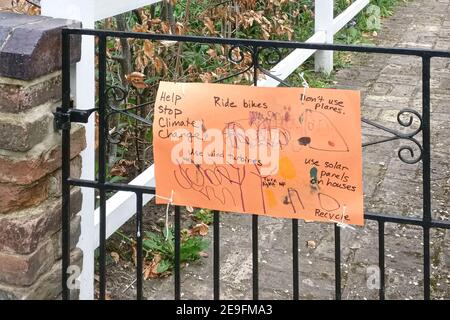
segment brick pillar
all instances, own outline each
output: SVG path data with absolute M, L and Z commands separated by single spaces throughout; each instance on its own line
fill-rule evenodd
M 61 102 L 61 29 L 66 26 L 80 26 L 72 21 L 38 16 L 29 16 L 10 13 L 0 13 L 0 299 L 55 299 L 61 295 L 61 171 L 61 135 L 53 129 L 53 112 Z M 80 234 L 79 218 L 76 214 L 80 210 L 82 197 L 79 189 L 75 188 L 71 191 L 72 219 L 72 263 L 81 265 L 82 253 L 75 247 Z M 79 154 L 85 147 L 84 127 L 73 125 L 71 175 L 79 177 L 81 169 L 81 160 Z M 80 38 L 75 38 L 72 42 L 72 63 L 80 59 Z

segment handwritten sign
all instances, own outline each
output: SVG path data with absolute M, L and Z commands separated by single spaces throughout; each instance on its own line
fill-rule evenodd
M 157 203 L 166 203 L 171 196 L 174 204 L 233 212 L 258 214 L 270 216 L 363 225 L 362 156 L 359 91 L 305 88 L 263 88 L 235 85 L 161 82 L 156 96 L 153 135 L 156 183 Z

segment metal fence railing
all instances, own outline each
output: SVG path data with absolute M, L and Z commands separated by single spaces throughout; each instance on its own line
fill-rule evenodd
M 144 198 L 155 194 L 155 188 L 137 185 L 109 183 L 106 179 L 105 153 L 107 145 L 108 123 L 107 43 L 108 38 L 144 39 L 150 41 L 176 41 L 182 43 L 193 43 L 215 45 L 226 45 L 231 50 L 239 48 L 250 53 L 253 75 L 253 85 L 257 85 L 257 74 L 262 72 L 285 85 L 289 85 L 269 72 L 260 60 L 265 58 L 260 52 L 270 50 L 277 51 L 302 49 L 359 52 L 421 57 L 422 66 L 422 110 L 401 109 L 398 113 L 399 126 L 412 128 L 410 133 L 389 128 L 370 120 L 362 119 L 362 121 L 390 135 L 390 137 L 364 145 L 364 147 L 396 140 L 408 143 L 398 150 L 399 159 L 407 164 L 422 163 L 423 185 L 422 197 L 423 205 L 423 217 L 414 217 L 366 212 L 365 219 L 377 221 L 378 225 L 380 282 L 379 299 L 385 299 L 385 224 L 391 223 L 420 226 L 423 230 L 423 267 L 424 299 L 430 299 L 430 229 L 435 228 L 450 229 L 450 222 L 432 219 L 431 200 L 432 202 L 430 167 L 430 62 L 433 57 L 450 58 L 450 52 L 442 51 L 405 48 L 393 48 L 273 41 L 252 40 L 123 32 L 83 29 L 64 29 L 63 34 L 63 104 L 56 115 L 62 132 L 63 164 L 62 168 L 63 198 L 62 222 L 63 226 L 63 272 L 70 266 L 70 187 L 76 186 L 98 190 L 100 200 L 99 257 L 99 285 L 100 299 L 104 299 L 106 291 L 106 242 L 107 236 L 106 193 L 110 191 L 128 192 L 132 194 L 136 207 L 136 223 L 137 265 L 136 269 L 137 283 L 137 299 L 144 298 L 143 291 L 142 264 L 143 260 L 142 243 L 142 211 Z M 99 117 L 99 140 L 98 175 L 97 179 L 89 180 L 72 178 L 70 172 L 70 122 L 75 122 L 88 115 L 84 111 L 70 108 L 70 38 L 75 35 L 97 37 L 98 49 L 98 106 L 91 112 L 97 112 Z M 220 245 L 219 225 L 220 213 L 215 211 L 214 216 L 213 260 L 214 298 L 220 299 L 219 257 Z M 258 216 L 253 215 L 252 223 L 253 298 L 258 299 L 259 290 L 258 241 Z M 294 299 L 299 299 L 299 281 L 298 220 L 292 219 L 293 295 Z M 175 299 L 180 299 L 180 208 L 175 206 L 175 262 L 174 273 Z M 335 224 L 335 299 L 341 299 L 341 255 L 340 228 Z M 67 273 L 62 272 L 63 298 L 68 300 Z M 420 126 L 416 130 L 411 127 L 413 119 L 419 120 Z M 401 116 L 409 115 L 410 121 L 402 121 Z
M 81 22 L 84 28 L 94 28 L 97 21 L 153 4 L 161 3 L 161 0 L 129 0 L 125 1 L 97 0 L 41 0 L 42 14 L 58 18 L 74 19 Z M 83 198 L 83 204 L 80 214 L 82 218 L 81 229 L 82 236 L 79 245 L 83 252 L 83 268 L 81 276 L 81 282 L 80 294 L 83 299 L 92 299 L 94 295 L 94 251 L 99 245 L 98 233 L 100 212 L 94 208 L 94 191 L 89 188 L 82 188 Z M 314 43 L 333 43 L 333 36 L 353 19 L 369 4 L 369 0 L 355 0 L 338 16 L 334 17 L 334 1 L 328 0 L 314 0 L 315 33 L 305 42 Z M 77 109 L 91 108 L 95 100 L 95 62 L 94 58 L 95 44 L 93 37 L 84 37 L 82 45 L 82 56 L 73 73 L 75 98 L 75 105 Z M 283 80 L 288 77 L 309 58 L 314 55 L 316 70 L 320 71 L 329 72 L 333 69 L 333 55 L 331 51 L 318 50 L 311 48 L 297 48 L 271 68 L 270 73 Z M 108 220 L 106 228 L 107 238 L 111 235 L 136 213 L 135 201 L 128 192 L 117 192 L 107 203 L 106 213 Z M 93 179 L 95 172 L 95 122 L 92 116 L 85 125 L 87 145 L 82 154 L 82 179 Z M 151 166 L 129 184 L 144 186 L 154 186 L 154 167 Z M 258 81 L 258 86 L 271 87 L 280 85 L 276 79 L 268 77 Z M 151 200 L 151 196 L 144 196 L 143 200 L 144 204 Z M 84 94 L 75 94 L 82 91 Z

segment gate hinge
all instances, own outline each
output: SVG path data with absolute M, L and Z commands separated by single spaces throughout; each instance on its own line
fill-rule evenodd
M 66 112 L 63 112 L 61 107 L 57 107 L 54 113 L 54 126 L 55 130 L 70 129 L 72 122 L 77 123 L 87 123 L 90 115 L 98 109 L 96 108 L 84 110 L 76 109 L 70 109 Z

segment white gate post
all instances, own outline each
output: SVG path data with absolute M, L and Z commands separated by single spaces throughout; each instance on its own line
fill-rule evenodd
M 83 252 L 83 268 L 80 277 L 80 299 L 86 300 L 94 298 L 94 252 L 95 248 L 94 239 L 94 233 L 95 229 L 94 220 L 95 198 L 94 188 L 82 188 L 83 199 L 81 213 L 81 235 L 79 241 L 78 246 Z M 76 66 L 76 70 L 72 70 L 73 82 L 73 91 L 76 95 L 75 104 L 77 109 L 89 109 L 95 107 L 95 38 L 91 36 L 83 36 L 82 41 L 82 53 L 80 62 Z M 95 28 L 95 13 L 93 0 L 41 0 L 42 15 L 50 16 L 56 18 L 73 19 L 82 22 L 83 28 Z M 85 126 L 87 147 L 81 154 L 82 158 L 82 179 L 95 180 L 95 119 L 93 114 Z
M 315 0 L 315 31 L 316 33 L 320 31 L 325 32 L 326 37 L 325 44 L 332 44 L 334 39 L 333 25 L 334 11 L 334 0 Z M 333 69 L 333 51 L 317 51 L 315 54 L 315 68 L 316 72 L 323 72 L 329 74 Z

